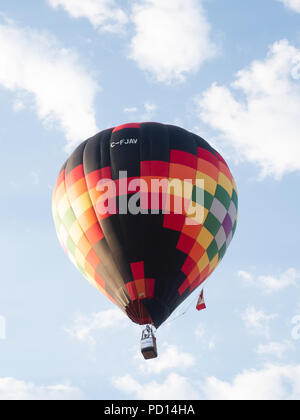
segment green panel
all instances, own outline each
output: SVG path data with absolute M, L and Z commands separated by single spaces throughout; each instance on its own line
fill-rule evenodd
M 236 207 L 237 209 L 238 207 L 238 196 L 235 190 L 233 188 L 232 200 L 234 203 Z
M 232 236 L 234 236 L 236 231 L 237 225 L 237 221 L 235 221 L 232 231 Z
M 221 224 L 217 218 L 211 213 L 209 213 L 205 221 L 204 225 L 209 232 L 214 236 L 216 236 L 221 226 Z
M 194 186 L 192 197 L 192 201 L 199 204 L 199 205 L 203 206 L 203 196 L 204 198 L 204 207 L 209 210 L 211 208 L 214 197 L 208 192 L 196 186 Z
M 218 185 L 216 191 L 215 197 L 223 204 L 227 211 L 229 209 L 231 201 L 231 198 L 227 192 L 222 186 Z
M 58 232 L 62 223 L 61 219 L 58 213 L 56 213 L 54 217 L 54 221 L 57 232 Z
M 69 235 L 67 242 L 66 247 L 67 245 L 67 248 L 71 253 L 74 257 L 75 256 L 76 246 L 74 242 L 70 236 Z
M 212 261 L 218 253 L 219 252 L 217 244 L 215 240 L 213 240 L 213 241 L 207 250 L 208 251 L 206 251 L 210 261 Z
M 192 194 L 192 200 L 193 202 L 198 204 L 203 205 L 204 190 L 200 188 L 195 185 L 194 186 Z
M 219 252 L 219 261 L 223 258 L 226 252 L 227 248 L 226 241 L 225 243 Z
M 204 194 L 205 207 L 208 211 L 209 210 L 211 209 L 214 198 L 209 192 L 205 191 Z
M 78 269 L 85 278 L 87 274 L 86 273 L 86 272 L 83 267 L 78 264 L 77 263 L 77 267 Z
M 75 217 L 73 209 L 70 207 L 64 216 L 63 221 L 63 223 L 68 232 L 72 226 L 75 222 L 76 221 L 76 217 Z

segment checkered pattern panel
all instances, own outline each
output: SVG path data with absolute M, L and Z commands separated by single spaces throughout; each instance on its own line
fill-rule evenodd
M 185 224 L 181 230 L 182 234 L 176 247 L 187 254 L 187 258 L 182 268 L 186 278 L 178 290 L 181 295 L 188 290 L 192 291 L 203 283 L 212 273 L 218 265 L 225 254 L 234 234 L 237 221 L 238 206 L 236 185 L 227 165 L 220 155 L 198 148 L 197 179 L 204 180 L 204 206 L 205 210 L 202 224 L 189 229 Z

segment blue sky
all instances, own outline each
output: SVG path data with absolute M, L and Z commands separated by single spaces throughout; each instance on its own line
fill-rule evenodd
M 300 399 L 300 306 L 299 225 L 300 119 L 300 0 L 294 0 L 121 0 L 27 0 L 24 5 L 17 0 L 2 2 L 0 10 L 0 124 L 2 200 L 0 223 L 1 232 L 0 333 L 0 399 L 80 399 L 144 399 L 148 398 L 195 399 Z M 140 328 L 124 318 L 121 312 L 88 284 L 68 261 L 57 241 L 51 213 L 51 195 L 60 167 L 77 144 L 98 131 L 127 122 L 147 120 L 176 124 L 198 133 L 214 145 L 227 159 L 237 182 L 240 199 L 239 224 L 235 238 L 224 260 L 208 283 L 206 289 L 207 311 L 199 314 L 194 308 L 193 297 L 179 309 L 179 315 L 192 303 L 186 315 L 165 324 L 158 332 L 160 359 L 145 364 L 139 353 Z

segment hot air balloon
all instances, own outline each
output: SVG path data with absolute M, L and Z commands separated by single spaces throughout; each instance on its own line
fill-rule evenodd
M 100 291 L 124 312 L 135 323 L 159 328 L 182 302 L 212 274 L 224 256 L 235 232 L 237 224 L 238 198 L 236 184 L 224 158 L 202 138 L 181 128 L 157 123 L 125 124 L 103 131 L 80 145 L 65 163 L 59 175 L 53 196 L 53 213 L 57 234 L 61 244 L 69 257 L 81 273 Z M 170 186 L 176 180 L 181 182 L 182 187 Z

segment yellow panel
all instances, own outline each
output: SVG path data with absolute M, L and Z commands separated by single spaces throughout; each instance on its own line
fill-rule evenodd
M 53 199 L 53 201 L 58 202 L 59 202 L 65 193 L 66 192 L 65 189 L 65 182 L 63 182 L 65 181 L 61 182 L 60 186 L 56 189 Z
M 233 186 L 231 182 L 224 174 L 220 172 L 219 175 L 218 182 L 228 193 L 231 198 L 232 194 Z
M 90 276 L 95 279 L 95 270 L 86 260 L 84 267 L 85 272 Z
M 183 197 L 184 186 L 184 182 L 181 180 L 177 178 L 169 178 L 168 182 L 168 186 L 167 193 L 168 194 L 172 196 Z
M 235 181 L 233 178 L 233 187 L 235 190 L 238 195 L 238 193 L 237 186 Z
M 200 232 L 199 237 L 198 235 L 197 241 L 206 251 L 214 239 L 214 236 L 204 227 L 203 227 Z
M 57 203 L 54 199 L 52 202 L 52 213 L 54 218 L 56 218 L 57 213 L 58 215 Z
M 59 228 L 59 231 L 57 233 L 59 238 L 62 243 L 66 246 L 68 239 L 69 235 L 66 229 L 62 223 Z
M 88 230 L 97 223 L 98 223 L 98 220 L 96 216 L 95 212 L 93 208 L 90 208 L 87 212 L 83 213 L 78 219 L 78 221 L 80 225 L 85 232 Z
M 209 273 L 211 273 L 211 271 L 215 269 L 218 264 L 219 261 L 218 260 L 219 255 L 218 253 L 210 263 L 210 266 Z
M 69 232 L 69 234 L 73 240 L 75 244 L 78 244 L 80 240 L 84 234 L 84 233 L 81 228 L 78 222 L 76 221 L 75 221 L 72 226 Z
M 200 260 L 197 265 L 198 267 L 200 272 L 204 271 L 210 263 L 209 258 L 207 254 L 208 253 L 205 253 Z
M 77 200 L 76 199 L 87 191 L 86 181 L 85 178 L 83 178 L 77 181 L 77 182 L 68 188 L 68 195 L 71 201 Z
M 68 201 L 67 195 L 64 195 L 60 202 L 59 203 L 57 207 L 57 209 L 58 213 L 62 220 L 64 217 L 64 216 L 69 209 L 70 207 L 69 199 Z
M 82 236 L 78 244 L 77 245 L 79 249 L 82 253 L 84 257 L 86 257 L 92 248 L 91 244 L 88 241 L 85 236 Z
M 208 211 L 207 209 L 200 205 L 191 201 L 191 203 L 187 213 L 187 219 L 186 224 L 195 225 L 202 225 L 207 217 Z
M 84 256 L 82 255 L 81 251 L 77 248 L 76 247 L 75 253 L 75 257 L 78 264 L 83 268 L 85 264 L 85 260 L 86 261 Z
M 73 203 L 72 201 L 72 207 L 77 218 L 78 217 L 79 217 L 84 213 L 90 208 L 92 207 L 92 203 L 88 192 L 86 192 L 86 193 L 77 198 Z
M 204 186 L 203 188 L 212 195 L 214 196 L 216 192 L 217 182 L 212 178 L 206 174 L 202 172 L 197 171 L 197 180 L 203 180 L 204 182 Z

